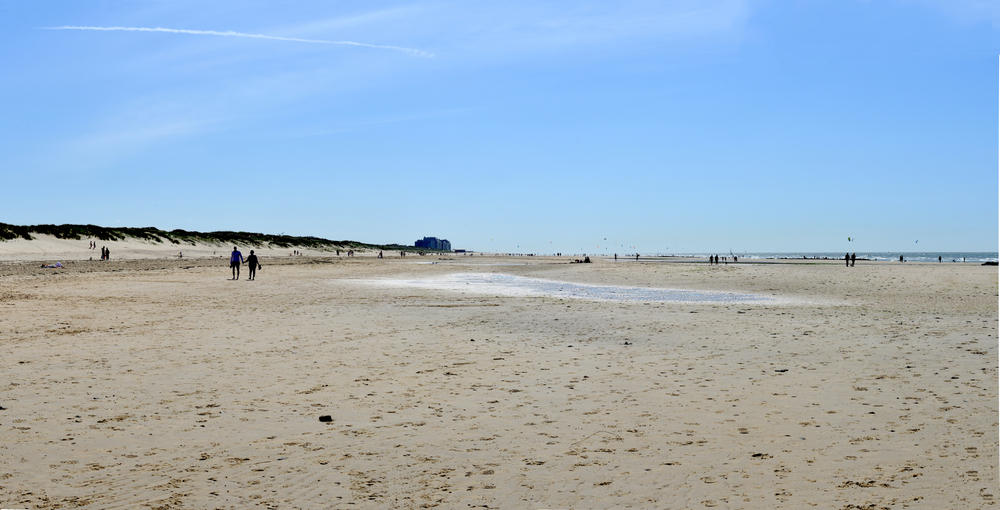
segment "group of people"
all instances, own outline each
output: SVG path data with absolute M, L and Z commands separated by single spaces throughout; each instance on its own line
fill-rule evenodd
M 238 280 L 240 275 L 240 269 L 241 263 L 246 263 L 248 266 L 248 280 L 254 280 L 256 271 L 257 269 L 262 267 L 257 257 L 254 253 L 254 249 L 250 251 L 250 255 L 244 259 L 242 253 L 234 246 L 230 259 L 230 264 L 232 271 L 232 280 Z
M 105 261 L 110 259 L 110 251 L 106 246 L 101 248 L 101 253 L 100 260 Z M 95 240 L 91 240 L 88 245 L 88 249 L 92 250 L 97 248 L 97 244 Z
M 854 253 L 845 253 L 845 266 L 849 267 L 853 267 L 855 264 L 856 258 L 856 254 Z M 902 257 L 901 255 L 900 259 L 902 262 Z
M 720 263 L 720 259 L 718 255 L 709 255 L 709 263 L 712 264 L 717 265 Z M 724 256 L 722 259 L 723 263 L 728 264 L 729 258 Z M 738 262 L 738 257 L 733 254 L 732 260 L 734 263 Z

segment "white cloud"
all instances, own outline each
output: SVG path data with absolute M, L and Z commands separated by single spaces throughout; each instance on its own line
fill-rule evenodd
M 54 27 L 42 27 L 47 30 L 111 31 L 142 32 L 153 32 L 179 34 L 248 38 L 292 42 L 349 46 L 397 51 L 420 57 L 434 57 L 432 53 L 418 49 L 398 46 L 375 44 L 344 40 L 309 39 L 303 38 L 278 36 L 230 31 L 184 29 L 157 27 L 94 26 L 56 26 Z

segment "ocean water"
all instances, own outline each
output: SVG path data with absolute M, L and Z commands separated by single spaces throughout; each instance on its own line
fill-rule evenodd
M 939 255 L 944 263 L 963 262 L 980 264 L 984 262 L 998 260 L 998 252 L 863 252 L 859 251 L 855 254 L 860 259 L 880 261 L 898 261 L 901 254 L 905 261 L 916 262 L 937 262 Z M 737 257 L 751 260 L 756 259 L 790 259 L 815 258 L 844 259 L 844 252 L 811 252 L 789 253 L 755 253 L 751 252 L 746 254 L 736 253 Z M 720 253 L 719 256 L 730 256 L 732 255 Z M 709 256 L 705 253 L 704 258 Z
M 532 296 L 603 301 L 632 302 L 713 303 L 734 303 L 757 304 L 777 303 L 785 301 L 776 297 L 754 294 L 730 292 L 622 286 L 592 285 L 537 278 L 531 278 L 499 273 L 454 273 L 446 275 L 415 279 L 388 279 L 352 280 L 360 283 L 381 286 L 430 289 L 493 295 L 528 297 Z

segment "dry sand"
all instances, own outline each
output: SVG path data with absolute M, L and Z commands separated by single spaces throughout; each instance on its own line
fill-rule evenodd
M 986 508 L 998 499 L 997 268 L 955 264 L 860 264 L 851 270 L 834 263 L 738 264 L 607 262 L 568 265 L 564 259 L 459 257 L 440 264 L 418 264 L 431 258 L 329 260 L 265 256 L 257 282 L 231 281 L 223 260 L 71 261 L 64 270 L 40 270 L 37 262 L 0 264 L 0 351 L 5 369 L 0 385 L 0 507 L 187 508 L 618 508 Z M 778 305 L 619 303 L 358 285 L 351 278 L 416 278 L 477 270 L 578 282 L 750 292 L 823 301 Z
M 34 239 L 26 240 L 21 238 L 0 242 L 0 261 L 15 261 L 34 260 L 54 262 L 58 261 L 99 260 L 101 256 L 101 248 L 106 247 L 111 251 L 111 260 L 157 259 L 180 258 L 227 258 L 233 246 L 226 243 L 190 243 L 184 242 L 176 244 L 168 241 L 157 242 L 130 238 L 125 240 L 109 241 L 86 237 L 77 240 L 57 238 L 53 236 L 33 233 Z M 258 255 L 271 257 L 291 255 L 293 250 L 297 250 L 305 256 L 325 256 L 334 255 L 328 250 L 320 250 L 300 246 L 284 247 L 255 245 L 240 247 L 244 255 L 248 255 L 250 249 L 254 249 Z M 373 255 L 377 252 L 358 250 L 358 255 Z M 89 248 L 90 240 L 97 243 L 94 249 Z

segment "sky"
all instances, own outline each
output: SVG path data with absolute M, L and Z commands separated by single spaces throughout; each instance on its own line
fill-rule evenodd
M 353 1 L 0 1 L 0 180 L 4 185 L 0 222 L 17 224 L 72 223 L 209 231 L 234 230 L 406 244 L 427 235 L 448 238 L 457 249 L 546 253 L 675 253 L 809 251 L 996 251 L 998 243 L 998 65 L 1000 61 L 1000 2 L 984 0 L 686 1 Z

